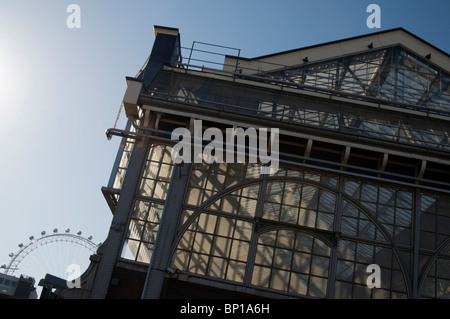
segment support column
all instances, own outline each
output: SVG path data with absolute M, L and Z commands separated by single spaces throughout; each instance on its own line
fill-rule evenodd
M 170 258 L 172 254 L 172 250 L 173 240 L 176 234 L 179 216 L 182 210 L 182 206 L 185 193 L 189 183 L 191 164 L 185 164 L 181 166 L 176 165 L 174 169 L 167 197 L 166 198 L 164 210 L 157 237 L 151 261 L 148 270 L 147 276 L 142 294 L 142 299 L 159 299 L 164 280 L 165 274 L 170 264 Z
M 117 260 L 120 256 L 122 248 L 123 241 L 131 210 L 132 210 L 135 193 L 140 181 L 142 168 L 146 160 L 149 141 L 146 137 L 142 139 L 137 140 L 133 149 L 120 193 L 120 197 L 115 210 L 108 236 L 102 247 L 101 259 L 98 268 L 91 295 L 91 299 L 102 299 L 106 298 L 112 274 Z M 146 123 L 149 127 L 153 127 L 155 120 L 154 116 L 150 117 L 149 112 L 146 115 Z
M 412 270 L 412 299 L 417 299 L 420 297 L 418 287 L 419 289 L 419 259 L 420 237 L 420 226 L 421 204 L 421 193 L 419 188 L 416 188 L 414 196 L 413 226 L 413 247 Z
M 339 235 L 341 232 L 342 217 L 344 206 L 343 196 L 344 188 L 344 180 L 343 175 L 339 175 L 338 190 L 338 195 L 335 209 L 334 226 L 335 237 L 333 239 L 333 246 L 331 250 L 330 263 L 329 275 L 328 280 L 328 285 L 327 292 L 328 290 L 327 298 L 334 299 L 335 295 L 335 288 L 337 267 L 338 255 Z
M 267 175 L 265 175 L 261 184 L 260 191 L 259 189 L 258 199 L 255 216 L 255 220 L 251 237 L 249 250 L 248 255 L 247 262 L 244 279 L 244 284 L 250 287 L 252 278 L 255 258 L 256 257 L 258 238 L 259 234 L 258 232 L 261 226 L 260 223 L 260 219 L 262 218 L 264 206 L 264 202 L 267 185 Z

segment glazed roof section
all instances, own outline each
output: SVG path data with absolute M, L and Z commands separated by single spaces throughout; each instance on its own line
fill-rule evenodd
M 293 87 L 321 91 L 348 97 L 384 103 L 437 114 L 450 115 L 450 56 L 444 52 L 403 29 L 396 29 L 338 41 L 320 45 L 249 59 L 240 57 L 226 56 L 224 70 L 231 70 L 235 64 L 238 72 L 262 82 L 273 83 L 287 87 Z

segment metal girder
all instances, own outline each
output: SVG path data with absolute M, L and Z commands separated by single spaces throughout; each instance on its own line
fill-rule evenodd
M 378 67 L 376 72 L 373 74 L 372 78 L 367 87 L 365 91 L 365 96 L 376 97 L 380 89 L 383 85 L 391 71 L 392 67 L 395 64 L 396 58 L 395 54 L 392 62 L 392 51 L 396 50 L 393 48 L 391 49 L 387 49 L 384 54 L 383 61 Z
M 418 101 L 418 105 L 421 105 L 426 106 L 434 97 L 438 95 L 442 92 L 444 92 L 448 89 L 450 85 L 450 81 L 446 82 L 444 87 L 441 88 L 441 76 L 440 72 L 435 75 L 435 76 L 428 86 L 426 90 L 423 92 L 422 96 Z

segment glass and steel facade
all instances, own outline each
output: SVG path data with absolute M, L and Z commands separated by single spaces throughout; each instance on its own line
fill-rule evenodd
M 192 168 L 172 250 L 171 267 L 185 273 L 243 285 L 278 291 L 283 294 L 297 296 L 348 298 L 407 298 L 411 293 L 412 271 L 420 272 L 420 297 L 439 298 L 448 293 L 450 282 L 449 263 L 450 195 L 383 182 L 295 167 L 282 168 L 273 176 L 261 176 L 258 165 L 240 164 L 206 164 L 195 164 Z M 149 264 L 173 168 L 170 158 L 170 147 L 158 145 L 151 147 L 130 219 L 121 258 Z M 381 268 L 381 289 L 367 289 L 368 264 L 378 264 Z M 420 240 L 417 253 L 415 240 L 417 223 L 420 230 Z M 414 257 L 419 257 L 419 269 L 411 269 Z
M 236 70 L 231 74 L 218 70 L 193 70 L 179 62 L 162 66 L 139 93 L 141 117 L 129 117 L 127 128 L 121 132 L 122 142 L 110 182 L 104 193 L 119 222 L 113 220 L 111 236 L 121 232 L 114 261 L 140 268 L 146 275 L 142 290 L 150 290 L 159 285 L 158 295 L 168 280 L 214 286 L 224 290 L 237 290 L 257 296 L 307 298 L 450 298 L 450 186 L 448 182 L 450 163 L 449 130 L 449 74 L 399 45 L 295 66 L 255 72 Z M 193 119 L 203 119 L 203 127 L 280 127 L 280 168 L 275 174 L 261 174 L 259 163 L 194 163 L 174 164 L 171 155 L 173 143 L 169 135 L 175 127 L 189 127 Z M 369 288 L 367 267 L 372 264 L 379 265 L 381 288 Z M 126 176 L 131 169 L 136 178 Z

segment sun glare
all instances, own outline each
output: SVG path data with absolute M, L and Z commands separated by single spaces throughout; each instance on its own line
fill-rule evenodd
M 19 90 L 18 86 L 18 82 L 20 75 L 16 73 L 18 72 L 14 55 L 9 52 L 7 48 L 1 48 L 0 55 L 0 108 L 3 114 L 12 105 L 8 105 L 17 101 Z

